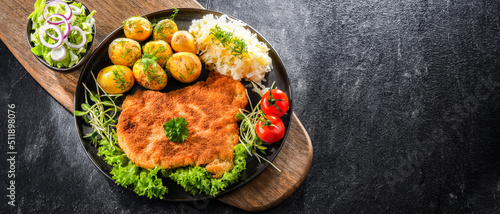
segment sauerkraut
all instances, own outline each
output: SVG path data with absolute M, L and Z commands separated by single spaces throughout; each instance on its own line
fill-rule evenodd
M 194 36 L 201 54 L 200 58 L 210 70 L 215 70 L 224 75 L 230 76 L 234 79 L 239 81 L 243 79 L 260 83 L 264 79 L 266 73 L 270 71 L 272 61 L 268 54 L 269 48 L 262 42 L 257 39 L 257 35 L 245 28 L 246 24 L 238 20 L 232 19 L 225 15 L 217 17 L 212 14 L 208 14 L 201 19 L 193 21 L 188 31 Z

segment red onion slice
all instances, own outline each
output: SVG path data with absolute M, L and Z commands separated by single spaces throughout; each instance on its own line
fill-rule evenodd
M 67 37 L 68 37 L 69 33 L 71 30 L 71 25 L 69 24 L 69 20 L 64 17 L 63 15 L 59 14 L 53 14 L 55 15 L 51 15 L 47 18 L 49 19 L 53 17 L 58 17 L 63 19 L 63 22 L 66 26 L 66 31 L 64 31 L 63 39 Z M 51 23 L 48 21 L 47 21 L 47 22 Z
M 52 48 L 51 49 L 59 47 L 62 44 L 63 40 L 63 35 L 61 31 L 58 26 L 52 25 L 45 25 L 40 28 L 39 37 L 41 43 L 48 48 Z M 58 35 L 57 39 L 55 40 L 58 41 L 54 44 L 49 44 L 46 40 L 45 42 L 44 32 L 45 34 L 47 29 L 51 29 L 55 30 Z
M 65 8 L 65 14 L 63 15 L 67 21 L 68 20 L 70 19 L 72 15 L 72 11 L 70 7 L 67 3 L 61 1 L 55 0 L 56 1 L 49 2 L 44 9 L 42 15 L 44 19 L 45 20 L 52 24 L 57 24 L 55 25 L 61 24 L 64 22 L 62 21 L 53 22 L 47 20 L 51 19 L 46 16 L 46 11 L 48 11 L 48 7 L 49 7 L 56 4 L 61 5 L 63 5 Z
M 82 40 L 80 44 L 75 45 L 70 43 L 67 37 L 65 39 L 64 37 L 64 42 L 67 46 L 71 48 L 78 49 L 82 47 L 86 44 L 87 38 L 86 40 L 86 36 L 83 30 L 77 26 L 71 26 L 71 30 L 75 30 L 79 32 L 81 34 L 82 38 Z
M 63 39 L 67 37 L 69 34 L 71 30 L 71 27 L 69 22 L 63 15 L 59 14 L 54 14 L 50 16 L 46 19 L 52 19 L 50 18 L 56 17 L 61 18 L 66 27 L 65 31 L 63 35 Z M 48 34 L 52 39 L 54 39 L 52 35 Z M 51 24 L 52 24 L 50 21 L 46 21 Z M 60 25 L 58 24 L 54 24 L 55 25 Z
M 58 36 L 55 36 L 49 33 L 49 31 L 45 31 L 45 32 L 47 35 L 48 36 L 52 39 L 56 41 L 60 40 L 56 37 Z
M 70 4 L 69 7 L 71 8 L 72 12 L 72 14 L 76 15 L 80 15 L 83 9 L 84 8 L 79 8 L 76 6 Z
M 66 54 L 66 48 L 62 45 L 56 48 L 53 48 L 51 51 L 51 58 L 55 61 L 59 61 L 65 58 Z
M 46 20 L 47 23 L 57 25 L 65 23 L 65 22 L 69 20 L 63 15 L 61 14 L 54 14 L 49 16 L 48 16 Z M 56 17 L 62 20 L 59 21 L 51 21 L 52 17 L 53 18 Z

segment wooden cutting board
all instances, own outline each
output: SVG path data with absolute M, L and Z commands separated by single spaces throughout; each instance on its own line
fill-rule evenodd
M 281 173 L 272 167 L 268 167 L 264 172 L 251 182 L 234 192 L 219 199 L 220 201 L 247 211 L 260 211 L 269 209 L 278 205 L 291 195 L 304 181 L 310 169 L 313 153 L 312 145 L 309 136 L 295 114 L 292 114 L 292 122 L 287 139 L 281 151 L 273 163 L 281 169 Z M 25 36 L 27 22 L 27 18 L 34 9 L 34 0 L 29 3 L 20 0 L 4 1 L 0 9 L 0 38 L 36 81 L 67 109 L 73 112 L 73 97 L 78 79 L 82 68 L 67 72 L 54 71 L 44 66 L 31 52 Z M 203 8 L 199 3 L 193 0 L 120 1 L 112 0 L 87 1 L 79 0 L 91 10 L 96 10 L 95 16 L 97 28 L 94 44 L 94 49 L 111 32 L 122 25 L 122 21 L 132 15 L 141 15 L 173 7 L 182 8 Z

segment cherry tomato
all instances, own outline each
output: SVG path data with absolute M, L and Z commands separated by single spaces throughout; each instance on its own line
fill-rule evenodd
M 261 108 L 263 112 L 267 115 L 275 115 L 279 117 L 281 117 L 286 113 L 289 108 L 289 101 L 287 95 L 282 91 L 278 89 L 272 89 L 265 93 L 261 99 Z
M 260 119 L 256 124 L 256 128 L 255 126 L 257 136 L 264 142 L 267 143 L 274 143 L 280 140 L 284 137 L 285 132 L 285 128 L 283 123 L 281 119 L 279 117 L 272 115 L 267 115 L 264 117 L 260 118 Z

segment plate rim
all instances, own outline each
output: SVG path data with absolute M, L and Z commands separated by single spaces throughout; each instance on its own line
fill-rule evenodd
M 286 130 L 281 144 L 278 148 L 275 155 L 268 160 L 271 162 L 278 156 L 285 143 L 291 127 L 291 123 L 293 115 L 293 104 L 292 91 L 290 85 L 290 80 L 288 74 L 279 54 L 275 50 L 273 46 L 256 30 L 251 26 L 241 20 L 234 17 L 218 11 L 196 8 L 176 8 L 180 11 L 187 12 L 199 12 L 209 14 L 213 14 L 218 16 L 225 15 L 228 17 L 245 23 L 245 28 L 248 28 L 256 34 L 259 39 L 263 41 L 276 56 L 277 61 L 276 63 L 282 68 L 284 77 L 285 77 L 289 94 L 289 119 L 287 125 L 288 129 Z M 171 199 L 164 198 L 162 199 L 154 198 L 151 200 L 157 200 L 177 202 L 189 202 L 203 200 L 209 200 L 221 198 L 236 190 L 240 189 L 241 187 L 250 183 L 257 177 L 263 173 L 270 165 L 268 162 L 263 162 L 263 168 L 250 176 L 246 181 L 233 184 L 230 189 L 224 191 L 214 196 L 200 194 L 204 197 L 200 197 L 185 199 Z M 116 184 L 113 178 L 99 166 L 86 148 L 81 130 L 77 121 L 77 117 L 75 114 L 74 117 L 75 124 L 79 137 L 81 146 L 84 150 L 87 156 L 96 168 L 117 186 L 130 190 L 136 195 L 140 197 L 147 197 L 137 195 L 130 187 L 126 187 Z M 73 111 L 77 110 L 79 99 L 75 99 L 81 95 L 83 78 L 87 76 L 90 71 L 87 67 L 90 67 L 90 60 L 87 60 L 84 64 L 83 68 L 79 76 L 74 96 Z M 123 30 L 123 26 L 119 26 L 105 37 L 96 47 L 89 56 L 89 59 L 94 56 L 104 43 L 106 42 L 119 31 Z M 175 8 L 170 8 L 168 9 L 160 10 L 141 15 L 142 17 L 151 16 L 157 16 L 164 13 L 172 12 Z

